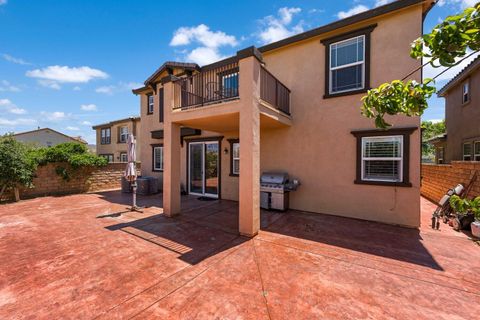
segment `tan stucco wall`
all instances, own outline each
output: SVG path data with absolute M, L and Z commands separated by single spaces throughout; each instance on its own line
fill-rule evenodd
M 471 95 L 470 102 L 462 105 L 462 85 L 467 79 L 458 83 L 459 84 L 452 88 L 445 94 L 446 106 L 445 110 L 446 114 L 447 138 L 447 145 L 445 149 L 445 158 L 447 162 L 463 160 L 463 156 L 462 143 L 467 142 L 480 141 L 480 127 L 479 123 L 480 115 L 480 67 L 469 75 L 470 89 Z
M 142 151 L 142 146 L 143 142 L 140 136 L 142 131 L 141 126 L 141 121 L 137 120 L 132 121 L 131 119 L 121 122 L 117 122 L 113 124 L 100 127 L 96 128 L 96 154 L 99 155 L 109 154 L 113 154 L 114 158 L 114 162 L 120 162 L 120 154 L 123 152 L 127 152 L 127 143 L 119 143 L 119 128 L 124 126 L 128 126 L 128 132 L 136 134 L 137 142 L 136 150 L 138 155 L 140 155 Z M 101 144 L 101 128 L 108 128 L 111 128 L 111 144 Z M 134 121 L 135 122 L 136 129 L 134 133 Z
M 411 226 L 418 226 L 420 222 L 420 164 L 420 131 L 416 131 L 411 135 L 410 174 L 411 188 L 384 186 L 357 185 L 353 183 L 356 172 L 356 140 L 350 130 L 373 128 L 373 121 L 362 116 L 360 112 L 362 94 L 323 100 L 324 88 L 325 48 L 318 37 L 298 45 L 285 48 L 264 55 L 267 67 L 275 76 L 291 89 L 292 120 L 294 124 L 289 128 L 261 132 L 261 170 L 286 170 L 292 176 L 300 179 L 302 184 L 299 189 L 291 194 L 291 207 L 300 210 L 333 214 Z M 386 81 L 401 78 L 417 67 L 419 63 L 409 57 L 410 42 L 421 34 L 422 17 L 421 6 L 411 9 L 403 10 L 383 19 L 365 22 L 363 26 L 375 23 L 379 24 L 371 34 L 371 86 L 374 87 Z M 388 120 L 397 127 L 419 126 L 420 118 L 398 117 Z M 347 29 L 337 31 L 343 33 Z
M 77 140 L 68 137 L 47 129 L 47 130 L 34 131 L 29 133 L 19 134 L 15 136 L 15 139 L 22 142 L 39 146 L 47 147 L 50 146 L 54 146 L 61 143 L 70 142 L 78 142 Z
M 261 171 L 274 170 L 283 170 L 301 181 L 301 188 L 291 194 L 290 206 L 294 209 L 339 215 L 416 227 L 420 222 L 420 130 L 415 131 L 410 138 L 410 181 L 413 186 L 409 188 L 382 186 L 358 185 L 353 183 L 356 175 L 356 138 L 349 132 L 353 130 L 374 128 L 373 121 L 360 115 L 361 94 L 327 99 L 323 98 L 325 71 L 325 48 L 318 37 L 274 51 L 264 53 L 266 68 L 291 89 L 292 126 L 276 129 L 266 129 L 263 121 L 260 139 Z M 422 6 L 416 6 L 389 15 L 339 30 L 321 37 L 326 38 L 376 23 L 379 25 L 371 33 L 371 87 L 376 86 L 386 81 L 401 78 L 420 65 L 409 56 L 410 42 L 421 35 L 422 17 Z M 230 155 L 222 153 L 225 147 L 230 148 L 225 138 L 221 145 L 222 165 L 222 198 L 238 200 L 238 177 L 229 177 Z M 386 119 L 396 127 L 420 127 L 420 118 L 397 117 Z M 143 134 L 150 135 L 150 131 L 162 129 L 159 123 L 144 122 L 146 110 L 146 96 L 141 94 Z M 151 174 L 151 148 L 143 148 L 142 157 L 142 174 Z M 181 181 L 186 186 L 186 143 L 181 151 Z M 171 116 L 180 124 L 183 112 L 186 124 L 191 120 L 193 113 L 182 111 Z M 239 138 L 238 128 L 235 132 L 208 133 L 212 135 Z M 201 111 L 204 119 L 216 111 L 212 107 Z M 240 102 L 232 104 L 241 109 L 245 101 L 240 94 Z M 245 70 L 240 69 L 240 80 L 244 79 Z M 151 142 L 144 136 L 144 147 Z M 158 113 L 151 118 L 158 122 Z M 419 72 L 414 76 L 419 79 Z M 165 108 L 170 108 L 167 102 Z

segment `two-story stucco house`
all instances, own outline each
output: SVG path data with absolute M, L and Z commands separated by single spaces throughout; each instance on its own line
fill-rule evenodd
M 439 90 L 438 95 L 445 98 L 445 118 L 447 133 L 429 140 L 434 144 L 436 151 L 435 158 L 437 164 L 448 163 L 452 161 L 480 161 L 480 127 L 479 123 L 480 117 L 480 55 L 462 70 L 441 89 Z
M 140 131 L 142 175 L 154 175 L 162 179 L 164 214 L 171 216 L 181 213 L 181 190 L 190 194 L 239 201 L 239 233 L 248 236 L 254 236 L 260 228 L 260 178 L 262 172 L 284 171 L 301 182 L 301 186 L 290 195 L 290 208 L 316 213 L 325 213 L 414 227 L 420 225 L 420 118 L 398 116 L 387 118 L 394 127 L 387 131 L 376 130 L 372 121 L 360 114 L 361 98 L 368 89 L 384 82 L 402 78 L 421 64 L 409 56 L 411 42 L 422 34 L 423 18 L 435 1 L 415 0 L 400 0 L 259 48 L 251 47 L 238 51 L 236 55 L 203 67 L 190 63 L 166 62 L 145 81 L 145 86 L 133 91 L 140 96 L 142 127 Z M 420 81 L 420 71 L 411 76 Z
M 13 137 L 17 140 L 29 144 L 41 147 L 51 147 L 62 143 L 73 142 L 84 144 L 88 143 L 80 137 L 73 137 L 52 129 L 50 128 L 38 128 L 38 129 L 14 134 Z
M 137 138 L 137 154 L 139 154 L 141 147 L 140 139 L 138 139 L 137 134 L 140 130 L 140 117 L 131 117 L 123 119 L 115 120 L 110 122 L 96 125 L 92 127 L 96 132 L 96 154 L 104 157 L 110 162 L 127 162 L 127 139 L 129 133 L 133 133 Z

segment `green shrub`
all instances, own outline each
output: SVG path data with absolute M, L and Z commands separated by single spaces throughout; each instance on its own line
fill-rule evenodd
M 475 198 L 470 200 L 468 199 L 463 199 L 461 198 L 457 195 L 452 195 L 449 201 L 451 206 L 455 212 L 463 214 L 470 212 L 474 214 L 475 218 L 480 221 L 480 195 Z
M 5 135 L 0 138 L 0 196 L 7 188 L 17 188 L 22 186 L 27 187 L 31 187 L 37 164 L 29 155 L 30 150 L 28 146 L 18 141 L 11 135 Z

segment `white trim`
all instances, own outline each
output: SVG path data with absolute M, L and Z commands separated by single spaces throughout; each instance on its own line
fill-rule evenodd
M 472 161 L 472 152 L 473 150 L 471 149 L 473 146 L 472 147 L 472 142 L 464 142 L 462 145 L 462 157 L 463 161 Z M 465 147 L 466 145 L 470 145 L 470 149 L 470 154 L 465 154 Z M 465 157 L 470 157 L 470 160 L 465 160 Z
M 366 65 L 365 67 L 366 45 L 366 39 L 365 35 L 358 36 L 347 39 L 333 43 L 329 44 L 328 48 L 329 52 L 329 61 L 328 65 L 329 71 L 329 94 L 335 94 L 352 91 L 360 90 L 365 88 L 365 73 Z M 349 41 L 353 39 L 358 39 L 363 38 L 363 60 L 335 67 L 331 67 L 332 61 L 332 46 L 340 44 Z M 354 66 L 362 64 L 362 83 L 361 87 L 350 89 L 341 90 L 333 91 L 332 88 L 333 71 L 339 70 Z M 358 40 L 357 43 L 358 45 Z
M 232 174 L 236 174 L 239 175 L 240 173 L 240 157 L 235 157 L 234 155 L 234 151 L 235 145 L 238 145 L 239 153 L 240 151 L 240 144 L 239 142 L 236 142 L 232 143 L 232 151 L 231 149 L 232 155 L 232 165 L 231 163 L 232 169 Z M 238 161 L 239 165 L 238 171 L 235 171 L 235 166 L 234 164 L 236 160 Z
M 163 146 L 157 146 L 153 148 L 153 169 L 156 170 L 164 170 L 164 166 L 163 151 Z M 160 167 L 157 167 L 156 164 L 156 155 L 157 149 L 159 149 L 161 150 L 160 157 Z

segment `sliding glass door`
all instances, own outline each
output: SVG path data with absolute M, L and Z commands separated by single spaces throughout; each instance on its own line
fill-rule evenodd
M 193 142 L 189 143 L 189 164 L 188 162 L 189 178 L 188 185 L 190 194 L 213 197 L 218 197 L 219 189 L 219 143 L 216 141 L 208 141 L 206 142 Z

